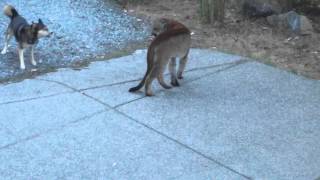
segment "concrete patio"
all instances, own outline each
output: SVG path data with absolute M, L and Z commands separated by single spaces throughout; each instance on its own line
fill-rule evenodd
M 156 97 L 145 97 L 142 91 L 138 93 L 129 93 L 128 89 L 136 84 L 145 72 L 146 50 L 139 50 L 131 55 L 106 61 L 98 61 L 81 70 L 64 69 L 29 80 L 0 86 L 0 179 L 136 179 L 160 179 L 229 180 L 234 179 L 293 180 L 316 180 L 320 175 L 320 81 L 309 79 L 237 56 L 208 50 L 192 49 L 189 63 L 180 87 L 164 91 L 155 80 L 153 87 Z

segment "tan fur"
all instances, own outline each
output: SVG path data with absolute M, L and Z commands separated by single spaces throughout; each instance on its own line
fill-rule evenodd
M 170 19 L 163 18 L 159 18 L 154 21 L 153 24 L 152 34 L 156 36 L 165 31 L 181 28 L 187 28 L 184 25 L 177 21 Z
M 14 10 L 14 7 L 10 5 L 5 5 L 3 11 L 5 15 L 10 17 L 13 16 L 12 11 L 13 8 Z
M 182 73 L 184 69 L 186 64 L 191 42 L 190 30 L 182 24 L 176 21 L 167 19 L 159 19 L 154 23 L 154 27 L 152 32 L 156 37 L 149 46 L 147 56 L 147 71 L 143 79 L 138 86 L 132 88 L 128 91 L 133 92 L 139 90 L 145 83 L 145 92 L 147 96 L 152 96 L 153 94 L 151 90 L 151 83 L 156 77 L 163 88 L 168 89 L 172 87 L 165 83 L 163 78 L 163 74 L 168 63 L 170 60 L 169 69 L 171 77 L 171 85 L 175 86 L 179 86 L 177 78 L 182 79 Z M 178 73 L 176 73 L 176 58 L 180 58 L 179 68 Z

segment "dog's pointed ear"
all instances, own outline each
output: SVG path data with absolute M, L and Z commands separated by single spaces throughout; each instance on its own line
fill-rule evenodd
M 43 23 L 41 19 L 38 19 L 38 23 L 40 24 L 44 24 Z

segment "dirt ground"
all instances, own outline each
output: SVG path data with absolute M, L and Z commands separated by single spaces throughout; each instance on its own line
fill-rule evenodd
M 149 1 L 148 3 L 132 4 L 127 7 L 129 13 L 139 17 L 154 19 L 154 18 L 161 17 L 173 18 L 185 24 L 194 32 L 192 46 L 199 48 L 209 48 L 230 53 L 251 57 L 265 63 L 314 79 L 320 79 L 320 24 L 319 17 L 309 17 L 312 21 L 316 32 L 311 36 L 296 36 L 270 27 L 264 18 L 260 19 L 250 19 L 244 18 L 235 8 L 227 7 L 226 18 L 224 26 L 212 25 L 207 25 L 202 23 L 198 14 L 198 1 L 194 0 L 162 0 L 160 1 Z

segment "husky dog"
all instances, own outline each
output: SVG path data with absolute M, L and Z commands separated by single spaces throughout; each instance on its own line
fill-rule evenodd
M 31 47 L 31 61 L 32 65 L 36 66 L 36 62 L 34 58 L 34 46 L 38 43 L 38 39 L 43 37 L 47 37 L 51 35 L 52 33 L 53 32 L 49 32 L 48 28 L 43 23 L 41 19 L 39 19 L 37 23 L 32 22 L 31 26 L 26 20 L 26 19 L 19 15 L 19 14 L 13 6 L 7 5 L 4 8 L 4 14 L 9 17 L 11 21 L 6 31 L 5 36 L 5 44 L 1 54 L 6 54 L 6 53 L 8 49 L 8 44 L 13 35 L 14 36 L 18 44 L 18 49 L 20 64 L 20 69 L 25 69 L 24 56 L 24 50 L 29 47 Z

